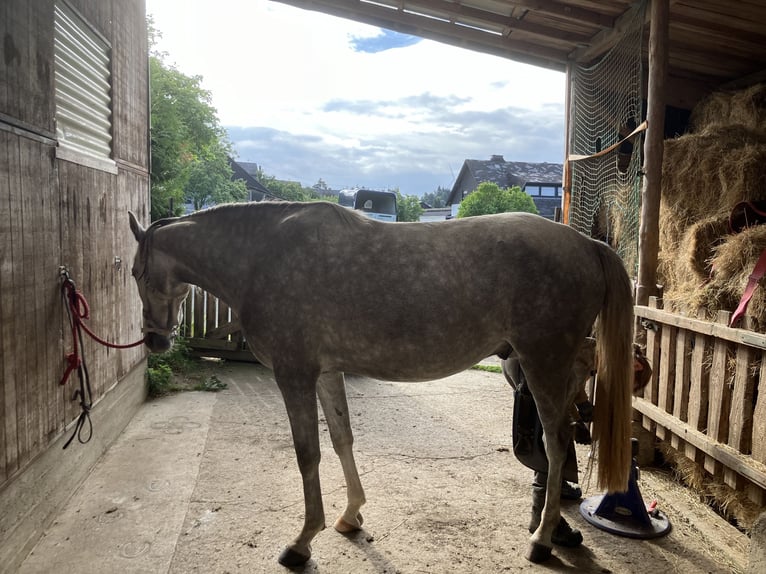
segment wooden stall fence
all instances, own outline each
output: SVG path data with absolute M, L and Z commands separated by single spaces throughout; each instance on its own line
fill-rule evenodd
M 697 463 L 707 476 L 738 491 L 745 492 L 751 501 L 762 507 L 766 502 L 766 381 L 766 335 L 740 328 L 728 328 L 730 313 L 721 311 L 714 321 L 669 312 L 662 309 L 660 300 L 652 297 L 648 306 L 635 306 L 636 315 L 647 330 L 647 355 L 654 369 L 653 376 L 642 397 L 634 397 L 634 408 L 640 413 L 643 427 L 651 431 L 680 454 Z
M 254 357 L 247 347 L 245 339 L 239 321 L 231 309 L 223 302 L 211 294 L 196 286 L 192 286 L 191 291 L 182 308 L 182 319 L 180 323 L 180 334 L 185 337 L 188 345 L 197 355 L 216 357 L 233 360 L 248 361 L 255 361 Z

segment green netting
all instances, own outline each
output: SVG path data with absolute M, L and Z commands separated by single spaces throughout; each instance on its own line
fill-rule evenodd
M 570 155 L 591 156 L 609 148 L 627 137 L 642 121 L 642 44 L 644 8 L 636 11 L 632 21 L 626 24 L 624 33 L 616 45 L 595 66 L 572 66 L 570 93 L 571 103 L 569 139 Z M 608 242 L 616 248 L 631 272 L 636 273 L 638 265 L 638 247 L 641 183 L 641 162 L 642 135 L 638 134 L 608 153 L 570 163 L 572 192 L 569 215 L 570 225 L 582 232 Z

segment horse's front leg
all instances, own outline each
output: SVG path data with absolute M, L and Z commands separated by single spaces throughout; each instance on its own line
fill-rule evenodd
M 318 426 L 318 414 L 316 400 L 316 375 L 308 376 L 304 373 L 286 372 L 275 368 L 275 377 L 283 397 L 290 422 L 298 466 L 302 477 L 305 507 L 304 526 L 297 538 L 279 555 L 279 563 L 288 567 L 302 566 L 311 558 L 311 542 L 318 532 L 325 528 L 325 518 L 321 494 L 319 475 L 320 452 Z
M 365 502 L 365 497 L 353 454 L 353 435 L 350 422 L 350 417 L 345 390 L 344 378 L 342 373 L 329 373 L 320 376 L 318 384 L 318 393 L 324 414 L 327 421 L 334 449 L 340 460 L 342 467 L 347 487 L 347 506 L 341 516 L 336 520 L 334 527 L 338 532 L 346 533 L 361 529 L 363 520 L 359 510 Z

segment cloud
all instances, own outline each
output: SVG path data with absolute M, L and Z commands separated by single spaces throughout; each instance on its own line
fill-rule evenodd
M 164 36 L 158 48 L 166 51 L 184 74 L 203 76 L 202 85 L 212 93 L 213 103 L 242 160 L 259 163 L 267 174 L 311 185 L 321 178 L 334 188 L 362 185 L 374 188 L 399 187 L 403 193 L 416 194 L 433 191 L 438 186 L 451 187 L 464 159 L 482 159 L 501 153 L 509 160 L 561 162 L 564 149 L 564 75 L 503 59 L 265 0 L 237 0 L 195 1 L 191 10 L 187 0 L 147 0 L 147 11 L 155 15 L 155 24 Z
M 451 187 L 465 159 L 487 159 L 494 154 L 503 154 L 508 160 L 539 162 L 548 161 L 559 162 L 563 156 L 563 107 L 549 106 L 535 113 L 521 107 L 487 111 L 455 109 L 456 98 L 449 96 L 440 101 L 432 95 L 425 95 L 420 101 L 432 101 L 427 113 L 417 122 L 406 111 L 400 112 L 412 122 L 412 130 L 387 137 L 371 132 L 352 137 L 343 137 L 334 132 L 323 135 L 291 132 L 260 127 L 228 127 L 228 132 L 241 160 L 259 163 L 267 174 L 313 186 L 321 177 L 331 188 L 362 186 L 375 189 L 398 188 L 404 193 L 418 195 L 435 190 L 438 186 Z M 388 114 L 386 107 L 376 106 L 374 102 L 354 102 L 346 107 L 338 100 L 333 106 L 334 113 L 366 118 L 367 126 L 373 114 Z M 391 107 L 406 110 L 402 101 L 391 103 Z

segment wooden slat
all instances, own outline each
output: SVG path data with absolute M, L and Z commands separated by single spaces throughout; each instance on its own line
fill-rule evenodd
M 228 340 L 228 336 L 241 330 L 241 326 L 238 321 L 224 323 L 224 324 L 211 330 L 206 332 L 204 339 L 207 340 Z
M 216 325 L 216 308 L 217 298 L 208 292 L 205 292 L 205 315 L 204 320 L 206 337 L 209 337 L 208 333 L 215 329 Z
M 13 256 L 11 248 L 11 240 L 10 215 L 11 211 L 10 194 L 11 185 L 9 172 L 11 140 L 13 136 L 7 132 L 0 131 L 0 315 L 4 319 L 0 323 L 0 345 L 3 351 L 0 355 L 0 412 L 2 416 L 0 422 L 0 485 L 4 482 L 16 469 L 16 458 L 14 454 L 16 442 L 15 396 L 13 371 L 14 365 L 11 349 L 15 316 L 13 302 Z
M 677 329 L 675 353 L 675 379 L 673 391 L 673 416 L 684 422 L 688 420 L 688 412 L 690 381 L 691 352 L 689 348 L 689 343 L 693 335 L 684 329 Z M 682 450 L 682 446 L 676 434 L 671 435 L 671 446 L 677 450 Z
M 657 331 L 663 327 L 657 324 L 655 328 L 647 329 L 646 334 L 646 354 L 650 364 L 654 366 L 651 379 L 644 389 L 643 393 L 643 397 L 653 404 L 656 404 L 658 394 L 659 382 L 659 369 L 655 367 L 661 363 L 660 343 L 661 339 Z M 642 419 L 642 426 L 647 430 L 654 432 L 655 426 L 652 420 L 645 416 Z M 653 309 L 662 303 L 655 297 L 650 297 L 649 304 Z
M 729 422 L 728 444 L 743 454 L 749 454 L 751 450 L 751 434 L 750 429 L 752 424 L 753 397 L 755 382 L 750 373 L 750 365 L 754 349 L 740 344 L 737 349 L 735 364 L 734 385 L 731 395 L 731 406 Z M 728 469 L 724 474 L 724 480 L 730 486 L 736 489 L 743 485 L 738 484 L 737 476 Z
M 10 243 L 11 261 L 11 300 L 4 308 L 10 310 L 11 331 L 5 342 L 4 352 L 9 352 L 13 366 L 6 389 L 10 391 L 12 398 L 6 408 L 6 416 L 13 417 L 13 442 L 7 450 L 9 468 L 12 472 L 20 467 L 27 448 L 26 406 L 26 346 L 22 344 L 26 325 L 26 315 L 17 311 L 24 308 L 29 301 L 25 282 L 22 199 L 19 194 L 21 187 L 19 147 L 18 139 L 14 138 L 8 148 L 9 180 L 11 191 L 8 217 L 10 224 Z M 6 400 L 10 397 L 7 391 Z
M 702 320 L 675 314 L 659 309 L 654 309 L 648 306 L 635 306 L 635 312 L 636 316 L 646 319 L 705 334 L 724 340 L 743 344 L 762 349 L 766 349 L 766 335 L 736 328 L 731 328 L 724 324 Z
M 200 339 L 196 338 L 187 339 L 188 346 L 195 349 L 228 350 L 233 351 L 239 349 L 236 343 L 231 341 L 204 338 Z
M 676 328 L 668 326 L 664 326 L 661 334 L 660 349 L 661 357 L 658 382 L 657 406 L 666 412 L 672 412 L 673 399 L 672 392 L 674 388 L 675 376 L 675 356 Z M 658 427 L 657 432 L 658 439 L 666 439 L 664 429 Z
M 759 387 L 758 388 L 758 394 L 753 411 L 753 415 L 751 433 L 751 440 L 752 450 L 751 455 L 754 460 L 761 463 L 766 463 L 766 357 L 766 353 L 761 353 L 761 362 L 758 374 Z M 766 502 L 766 491 L 756 486 L 748 484 L 745 488 L 748 498 L 757 504 L 763 506 Z
M 732 392 L 728 444 L 741 452 L 750 453 L 751 449 L 752 428 L 755 386 L 755 380 L 751 374 L 750 369 L 753 360 L 754 350 L 747 346 L 740 345 L 737 349 L 736 360 L 736 368 L 734 380 L 734 387 Z
M 41 342 L 45 340 L 45 326 L 38 321 L 44 312 L 43 306 L 46 302 L 44 295 L 45 284 L 44 271 L 38 267 L 45 262 L 45 251 L 47 247 L 40 238 L 42 213 L 38 195 L 43 187 L 40 178 L 43 171 L 36 153 L 39 144 L 24 138 L 19 138 L 19 162 L 22 232 L 24 271 L 22 294 L 16 301 L 22 303 L 24 311 L 24 332 L 26 340 Z M 21 380 L 25 387 L 24 394 L 24 406 L 26 443 L 20 456 L 20 465 L 25 465 L 32 455 L 38 451 L 41 440 L 41 415 L 45 415 L 46 406 L 43 401 L 46 381 L 35 375 L 45 363 L 45 349 L 32 349 L 32 345 L 24 345 L 24 354 L 26 358 L 25 378 Z M 51 276 L 51 285 L 55 285 L 55 276 Z
M 696 430 L 702 431 L 707 425 L 707 417 L 709 390 L 709 370 L 704 367 L 710 338 L 702 333 L 694 333 L 694 346 L 691 354 L 689 401 L 687 411 L 689 425 Z M 696 451 L 693 446 L 687 444 L 686 453 L 687 457 L 694 460 Z
M 204 335 L 204 292 L 200 287 L 193 287 L 194 291 L 193 322 L 194 322 L 193 333 L 193 338 L 202 338 Z
M 694 429 L 640 397 L 634 397 L 633 402 L 633 407 L 640 412 L 672 432 L 678 434 L 680 438 L 702 451 L 711 458 L 718 461 L 737 472 L 761 488 L 766 488 L 766 465 L 756 461 L 750 457 L 742 454 L 727 445 L 714 440 L 708 436 Z
M 716 339 L 713 345 L 713 357 L 710 378 L 710 392 L 708 406 L 708 421 L 707 434 L 711 439 L 725 443 L 728 435 L 728 421 L 730 402 L 730 393 L 727 383 L 728 368 L 727 361 L 728 346 L 726 340 Z M 707 456 L 705 460 L 705 469 L 712 474 L 718 474 L 721 470 L 713 457 Z M 726 312 L 719 312 L 718 323 L 727 323 L 730 314 Z

